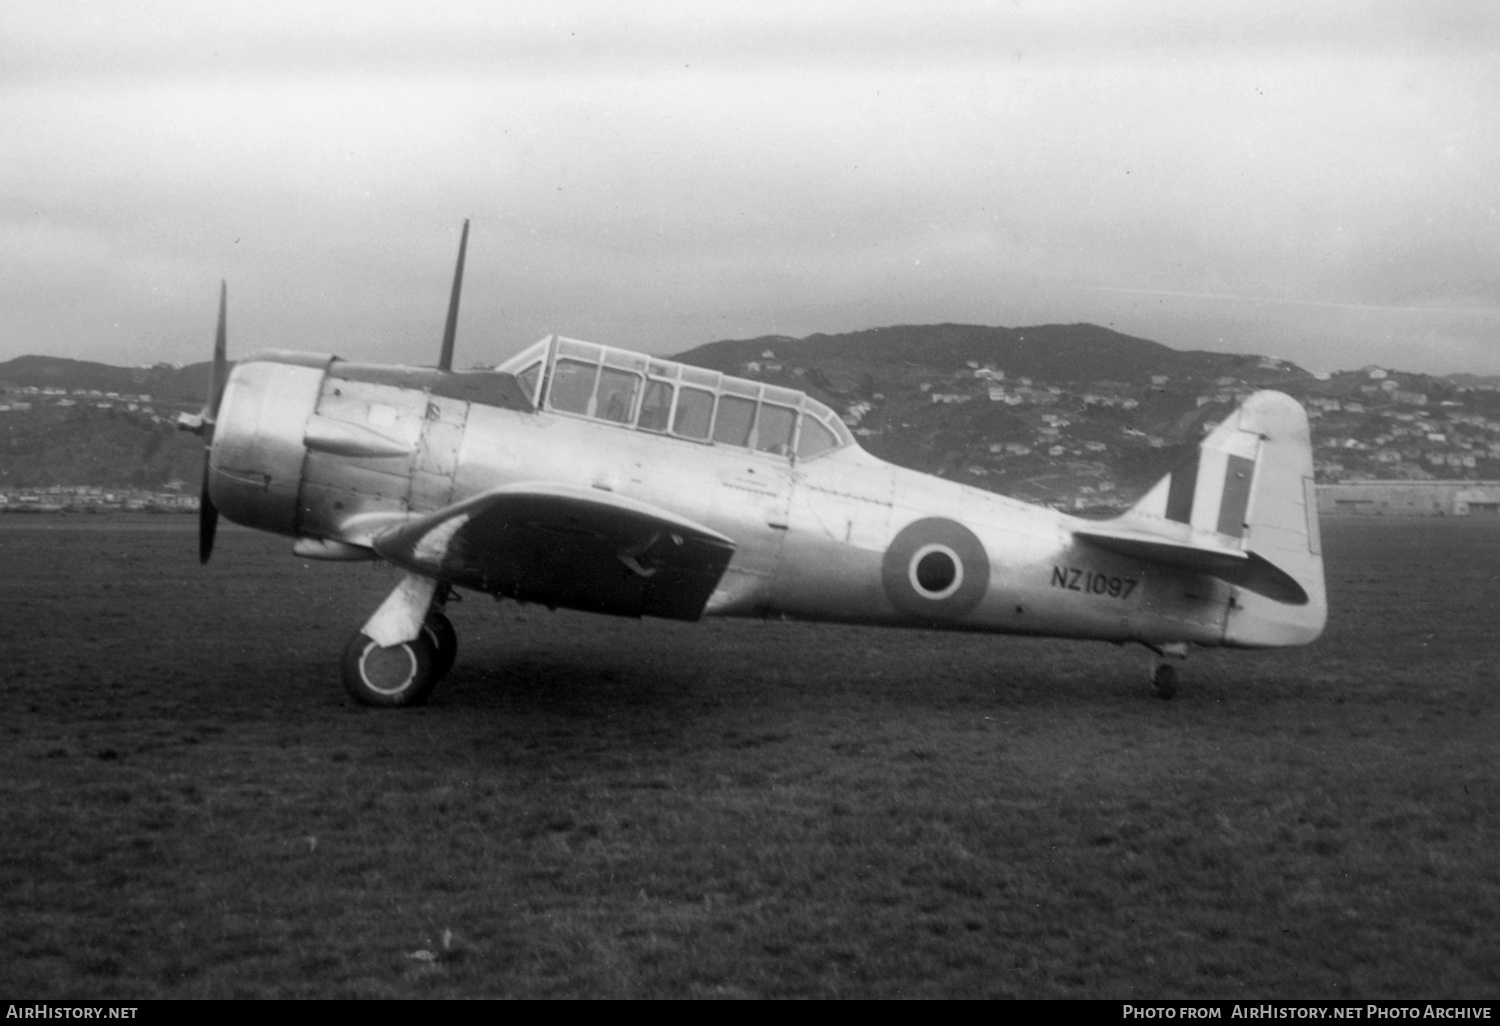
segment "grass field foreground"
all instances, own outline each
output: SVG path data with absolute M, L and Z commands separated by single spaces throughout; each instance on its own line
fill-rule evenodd
M 427 708 L 390 712 L 355 707 L 337 681 L 341 647 L 394 582 L 384 567 L 306 564 L 282 540 L 225 529 L 212 565 L 199 568 L 186 519 L 0 518 L 0 689 L 0 991 L 17 997 L 578 996 L 1469 997 L 1500 996 L 1500 795 L 1497 791 L 1500 523 L 1335 521 L 1324 526 L 1333 619 L 1323 640 L 1308 649 L 1274 653 L 1194 652 L 1173 703 L 1149 697 L 1145 652 L 1104 645 L 765 622 L 638 623 L 469 598 L 450 609 L 461 639 L 458 665 Z

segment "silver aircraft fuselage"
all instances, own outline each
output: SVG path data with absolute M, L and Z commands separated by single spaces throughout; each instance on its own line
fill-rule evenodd
M 1306 643 L 1321 629 L 1266 629 L 1234 586 L 1217 577 L 1101 549 L 1075 537 L 1089 521 L 885 463 L 849 440 L 808 456 L 698 439 L 646 428 L 640 387 L 622 421 L 551 409 L 545 391 L 549 381 L 511 372 L 458 373 L 344 363 L 323 354 L 260 353 L 234 368 L 214 433 L 208 484 L 215 507 L 236 522 L 293 537 L 302 556 L 373 559 L 372 539 L 392 526 L 503 486 L 536 483 L 566 485 L 657 507 L 733 540 L 734 554 L 703 612 L 711 615 L 758 616 L 1170 644 L 1262 646 Z M 803 397 L 800 418 L 826 408 Z

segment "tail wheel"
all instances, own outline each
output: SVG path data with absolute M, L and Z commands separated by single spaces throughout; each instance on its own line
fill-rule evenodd
M 345 649 L 342 667 L 343 681 L 351 696 L 362 704 L 379 707 L 397 707 L 423 704 L 440 678 L 435 671 L 437 648 L 425 632 L 411 641 L 384 648 L 363 633 L 357 633 Z
M 1176 694 L 1178 687 L 1178 676 L 1177 669 L 1170 664 L 1162 663 L 1157 666 L 1154 671 L 1152 681 L 1153 693 L 1162 700 L 1170 700 Z
M 439 680 L 447 676 L 453 665 L 457 654 L 458 641 L 456 631 L 447 617 L 435 609 L 429 615 L 423 626 L 423 635 L 432 644 L 434 651 L 433 675 L 435 680 Z

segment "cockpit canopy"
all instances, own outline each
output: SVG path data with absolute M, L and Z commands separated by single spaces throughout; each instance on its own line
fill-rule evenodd
M 830 408 L 800 392 L 610 347 L 553 335 L 536 343 L 495 369 L 514 375 L 522 390 L 537 408 L 579 416 L 700 443 L 737 446 L 805 460 L 854 444 L 848 429 Z

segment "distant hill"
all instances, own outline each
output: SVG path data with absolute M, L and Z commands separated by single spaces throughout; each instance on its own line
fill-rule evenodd
M 128 404 L 106 409 L 81 403 L 71 407 L 39 406 L 29 410 L 0 412 L 0 490 L 40 488 L 55 485 L 92 485 L 121 488 L 158 489 L 173 481 L 182 481 L 194 492 L 200 477 L 203 447 L 200 438 L 176 431 L 167 417 L 128 410 Z
M 681 361 L 804 390 L 839 410 L 870 452 L 892 462 L 1031 500 L 1117 507 L 1135 497 L 1198 443 L 1203 425 L 1222 415 L 1238 393 L 1265 386 L 1294 392 L 1314 382 L 1311 374 L 1289 362 L 1257 356 L 1181 350 L 1086 323 L 1011 328 L 947 324 L 893 327 L 799 339 L 777 336 L 715 342 L 678 355 Z
M 1253 355 L 1178 350 L 1087 323 L 1013 328 L 944 324 L 892 327 L 798 339 L 780 336 L 713 342 L 678 355 L 681 361 L 806 391 L 837 410 L 866 449 L 890 462 L 1025 499 L 1076 508 L 1119 509 L 1192 451 L 1204 432 L 1257 388 L 1279 388 L 1304 403 L 1312 421 L 1318 479 L 1391 478 L 1500 479 L 1500 393 L 1488 379 L 1456 374 L 1446 378 L 1373 368 L 1315 377 L 1290 362 Z M 199 439 L 173 430 L 176 414 L 200 408 L 209 377 L 209 364 L 131 368 L 29 355 L 0 364 L 0 490 L 56 485 L 159 487 L 175 480 L 195 489 L 202 459 Z
M 173 403 L 202 403 L 208 384 L 211 365 L 206 362 L 179 367 L 169 364 L 159 364 L 149 367 L 118 367 L 100 363 L 47 356 L 27 355 L 0 364 L 0 386 L 77 389 L 149 395 L 155 400 Z
M 202 446 L 200 439 L 174 430 L 177 413 L 201 408 L 211 369 L 208 363 L 177 367 L 122 368 L 98 363 L 44 356 L 25 356 L 0 364 L 0 489 L 36 488 L 57 485 L 88 485 L 150 489 L 183 480 L 194 490 L 201 472 Z
M 721 371 L 756 359 L 769 347 L 781 360 L 854 361 L 872 368 L 907 367 L 940 368 L 962 367 L 970 361 L 995 366 L 1013 376 L 1027 376 L 1055 383 L 1110 380 L 1144 386 L 1155 375 L 1217 376 L 1243 373 L 1259 364 L 1261 357 L 1198 351 L 1183 351 L 1090 324 L 1052 325 L 1018 328 L 945 324 L 926 326 L 896 326 L 835 335 L 815 334 L 799 340 L 781 336 L 715 342 L 687 351 L 675 359 Z M 1300 367 L 1281 361 L 1286 373 L 1311 378 Z

